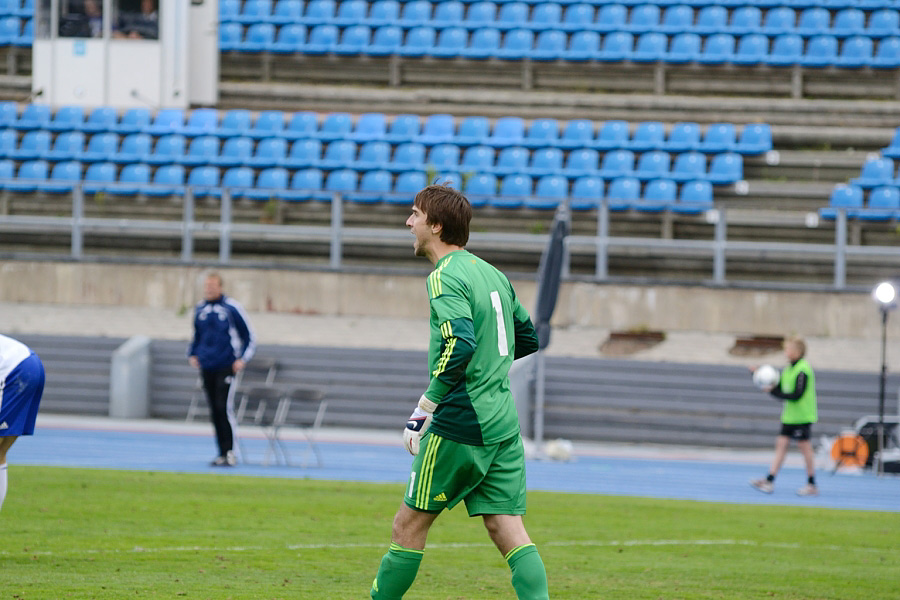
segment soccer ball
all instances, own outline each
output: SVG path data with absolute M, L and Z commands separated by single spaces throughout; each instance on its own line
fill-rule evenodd
M 565 462 L 572 459 L 573 445 L 569 440 L 563 439 L 555 439 L 545 443 L 543 449 L 546 456 L 553 460 Z
M 770 365 L 762 365 L 753 372 L 753 383 L 760 389 L 765 389 L 774 386 L 780 380 L 780 374 L 777 369 Z

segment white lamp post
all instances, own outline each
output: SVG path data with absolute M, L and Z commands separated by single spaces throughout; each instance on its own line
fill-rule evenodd
M 878 283 L 873 292 L 873 296 L 882 313 L 882 339 L 881 366 L 879 392 L 878 452 L 876 471 L 878 475 L 883 474 L 884 428 L 885 394 L 886 382 L 886 345 L 888 312 L 897 306 L 897 290 L 894 284 L 888 281 Z

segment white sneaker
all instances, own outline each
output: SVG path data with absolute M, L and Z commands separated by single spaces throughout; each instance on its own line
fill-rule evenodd
M 807 484 L 796 491 L 797 496 L 818 496 L 818 491 L 817 486 L 811 484 Z
M 774 483 L 768 480 L 763 478 L 764 479 L 750 480 L 750 485 L 759 491 L 764 493 L 769 494 L 773 493 L 774 489 Z
M 226 466 L 230 467 L 236 465 L 236 459 L 233 451 L 229 451 L 223 456 L 216 457 L 211 463 L 211 466 Z

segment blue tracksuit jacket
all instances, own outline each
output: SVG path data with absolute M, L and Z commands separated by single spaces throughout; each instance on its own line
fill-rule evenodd
M 256 350 L 256 336 L 242 307 L 238 302 L 223 295 L 215 301 L 202 301 L 196 305 L 194 321 L 194 335 L 188 350 L 188 356 L 196 356 L 203 370 L 216 370 L 229 368 L 237 358 L 248 362 Z

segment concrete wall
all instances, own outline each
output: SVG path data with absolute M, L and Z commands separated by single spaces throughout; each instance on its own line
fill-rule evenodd
M 763 334 L 797 333 L 808 336 L 879 338 L 880 318 L 869 293 L 796 292 L 706 288 L 686 286 L 600 285 L 569 282 L 561 291 L 554 320 L 558 326 L 585 326 L 615 329 L 647 328 L 668 331 L 699 331 L 712 333 Z M 200 298 L 206 270 L 195 267 L 59 262 L 4 261 L 0 263 L 0 302 L 139 306 L 177 310 L 190 308 Z M 226 293 L 237 297 L 248 311 L 338 316 L 379 316 L 413 318 L 427 318 L 424 277 L 426 266 L 420 275 L 341 274 L 315 271 L 231 268 L 219 270 L 225 281 Z M 513 280 L 519 295 L 526 307 L 534 306 L 535 285 L 533 280 Z M 889 336 L 900 336 L 900 318 L 891 318 Z

